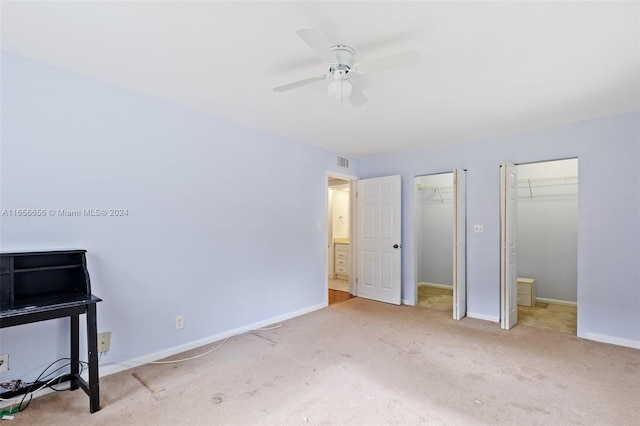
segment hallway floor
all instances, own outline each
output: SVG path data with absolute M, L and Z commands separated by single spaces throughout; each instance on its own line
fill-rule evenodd
M 329 305 L 333 305 L 333 304 L 342 302 L 350 299 L 354 297 L 347 292 L 336 290 L 330 289 L 328 290 L 329 294 Z

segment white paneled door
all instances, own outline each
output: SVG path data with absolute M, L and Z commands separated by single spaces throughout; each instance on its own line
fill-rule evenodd
M 459 320 L 466 316 L 466 194 L 466 174 L 465 170 L 459 169 L 455 169 L 453 173 L 454 205 L 454 236 L 453 289 L 453 296 L 454 300 L 453 315 L 454 319 Z
M 362 180 L 357 182 L 357 257 L 357 266 L 358 270 L 357 281 L 357 296 L 399 305 L 401 301 L 401 176 L 389 176 Z
M 510 163 L 506 163 L 501 166 L 501 254 L 501 328 L 508 330 L 514 326 L 517 322 L 517 279 L 516 256 L 517 194 L 517 170 L 515 165 Z

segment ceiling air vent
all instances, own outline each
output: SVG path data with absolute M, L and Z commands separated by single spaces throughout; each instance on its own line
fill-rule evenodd
M 349 167 L 349 159 L 344 157 L 338 156 L 337 159 L 337 165 L 340 167 L 348 169 Z

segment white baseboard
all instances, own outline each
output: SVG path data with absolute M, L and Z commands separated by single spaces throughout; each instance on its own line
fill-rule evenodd
M 637 341 L 610 336 L 593 333 L 587 333 L 584 337 L 586 339 L 600 342 L 605 343 L 628 347 L 636 349 L 640 349 L 640 341 Z
M 492 316 L 481 314 L 474 313 L 470 312 L 467 312 L 466 316 L 471 318 L 483 320 L 497 323 L 500 321 L 499 317 Z
M 415 306 L 416 304 L 417 303 L 412 303 L 410 300 L 406 299 L 402 299 L 401 302 L 402 305 Z
M 0 401 L 0 409 L 6 409 L 10 407 L 14 407 L 18 406 L 24 395 L 19 395 L 12 398 L 8 398 L 5 400 Z M 37 398 L 48 394 L 57 392 L 51 388 L 45 387 L 40 390 L 35 391 L 33 394 L 33 398 Z M 67 381 L 66 384 L 70 384 Z M 65 388 L 60 387 L 64 390 Z M 87 402 L 89 401 L 87 397 Z
M 418 284 L 419 286 L 422 285 L 430 287 L 441 288 L 451 290 L 453 289 L 453 286 L 451 285 L 438 284 L 434 283 L 423 282 L 419 282 Z
M 241 334 L 312 312 L 327 307 L 326 302 L 299 310 L 244 326 L 191 342 L 135 358 L 131 360 L 118 362 L 110 364 L 99 364 L 99 378 L 113 374 L 160 359 L 167 357 L 233 336 Z M 35 398 L 54 392 L 52 389 L 46 387 L 32 395 Z M 0 408 L 15 405 L 15 402 L 9 401 L 0 401 Z M 88 371 L 84 371 L 83 379 L 88 380 Z M 22 397 L 22 394 L 17 399 L 18 402 Z
M 318 310 L 326 307 L 326 303 L 322 303 L 299 310 L 244 326 L 191 342 L 132 359 L 111 364 L 106 364 L 100 365 L 99 372 L 100 377 L 111 375 L 149 362 L 164 358 L 215 342 L 233 336 L 245 333 L 269 325 L 280 322 Z
M 569 306 L 577 307 L 577 303 L 575 302 L 566 301 L 553 299 L 544 298 L 536 297 L 536 301 L 545 303 L 562 305 Z

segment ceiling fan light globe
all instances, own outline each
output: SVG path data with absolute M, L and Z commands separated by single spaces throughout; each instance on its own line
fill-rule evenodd
M 352 89 L 352 84 L 350 80 L 344 79 L 332 79 L 327 85 L 327 91 L 329 96 L 337 100 L 346 99 L 350 97 Z

